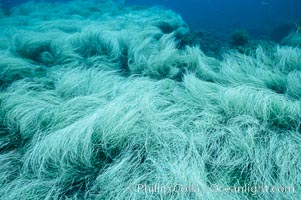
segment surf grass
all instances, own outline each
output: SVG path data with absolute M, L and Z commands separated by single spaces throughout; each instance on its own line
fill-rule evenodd
M 277 47 L 269 51 L 259 47 L 253 54 L 245 55 L 234 52 L 225 52 L 222 60 L 208 57 L 197 47 L 178 48 L 176 38 L 190 31 L 181 17 L 173 12 L 159 8 L 120 7 L 109 1 L 76 1 L 68 3 L 28 3 L 15 8 L 9 16 L 4 16 L 0 19 L 3 27 L 0 31 L 0 41 L 6 41 L 1 47 L 0 73 L 1 83 L 0 105 L 0 196 L 5 199 L 155 199 L 300 199 L 300 161 L 300 123 L 301 119 L 300 88 L 300 49 L 289 47 Z M 295 188 L 290 192 L 218 192 L 211 187 L 216 184 L 222 186 L 285 186 Z M 172 187 L 172 191 L 150 192 L 139 190 L 142 184 L 168 186 Z M 186 191 L 187 186 L 193 187 Z

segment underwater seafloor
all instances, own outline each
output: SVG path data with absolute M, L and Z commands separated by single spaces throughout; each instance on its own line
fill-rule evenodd
M 100 199 L 132 200 L 153 199 L 206 200 L 263 199 L 268 200 L 301 199 L 301 65 L 300 32 L 293 32 L 279 44 L 268 41 L 249 41 L 244 31 L 235 32 L 227 44 L 206 33 L 191 32 L 181 16 L 171 11 L 160 8 L 124 7 L 109 1 L 76 1 L 68 3 L 30 3 L 18 6 L 8 13 L 3 10 L 0 14 L 0 105 L 0 199 L 8 200 L 69 199 Z

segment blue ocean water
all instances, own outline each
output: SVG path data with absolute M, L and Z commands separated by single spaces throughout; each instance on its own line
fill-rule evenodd
M 296 24 L 300 24 L 301 18 L 301 0 L 295 0 L 232 0 L 188 0 L 184 1 L 178 0 L 115 0 L 116 2 L 128 5 L 149 6 L 160 6 L 171 9 L 180 14 L 192 30 L 197 30 L 210 32 L 218 36 L 226 36 L 238 29 L 242 29 L 247 30 L 249 34 L 255 38 L 268 39 L 273 31 L 283 27 L 287 29 L 293 28 Z M 5 6 L 10 8 L 19 4 L 26 2 L 28 0 L 1 0 L 1 3 Z M 44 0 L 50 2 L 62 2 L 71 0 Z
M 184 1 L 176 0 L 129 0 L 126 2 L 130 4 L 151 5 L 162 5 L 168 8 L 170 8 L 181 14 L 184 19 L 189 25 L 193 29 L 207 30 L 208 31 L 221 34 L 227 33 L 240 28 L 246 29 L 249 33 L 259 37 L 263 37 L 268 35 L 275 28 L 281 25 L 298 23 L 301 19 L 301 0 L 230 0 L 188 0 Z

